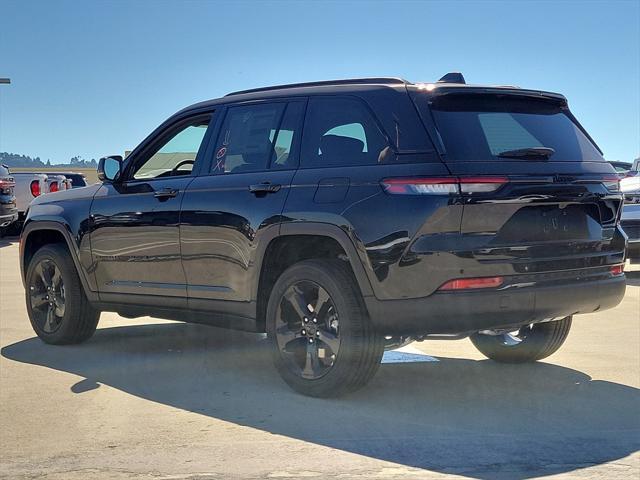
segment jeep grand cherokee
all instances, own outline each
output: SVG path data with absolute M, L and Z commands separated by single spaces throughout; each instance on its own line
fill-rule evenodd
M 277 370 L 293 389 L 311 396 L 336 396 L 363 386 L 377 370 L 384 350 L 413 340 L 468 337 L 485 356 L 501 362 L 530 362 L 555 353 L 568 335 L 573 315 L 611 308 L 621 301 L 625 288 L 623 266 L 626 238 L 619 226 L 621 202 L 616 173 L 592 139 L 571 113 L 563 95 L 514 87 L 466 85 L 461 74 L 448 74 L 436 83 L 421 84 L 393 78 L 372 78 L 287 85 L 243 91 L 185 108 L 164 122 L 125 159 L 117 156 L 101 158 L 98 171 L 101 184 L 39 197 L 31 204 L 21 239 L 21 261 L 29 316 L 36 334 L 48 344 L 66 344 L 86 341 L 95 331 L 101 311 L 114 311 L 127 318 L 145 315 L 267 333 Z

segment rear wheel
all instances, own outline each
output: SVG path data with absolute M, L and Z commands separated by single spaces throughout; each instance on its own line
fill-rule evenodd
M 560 320 L 538 323 L 524 326 L 515 331 L 507 332 L 486 332 L 473 334 L 470 338 L 475 347 L 483 354 L 493 360 L 506 363 L 521 363 L 537 361 L 547 357 L 556 352 L 567 338 L 573 318 L 569 316 Z
M 270 340 L 275 365 L 279 373 L 290 387 L 303 394 L 318 397 L 334 397 L 353 391 L 365 385 L 377 371 L 384 349 L 384 338 L 376 333 L 370 322 L 357 285 L 350 271 L 343 262 L 330 260 L 307 260 L 294 265 L 285 271 L 276 282 L 271 293 L 267 309 L 267 332 Z
M 28 266 L 26 277 L 26 304 L 32 326 L 37 335 L 45 342 L 51 344 L 69 344 L 80 343 L 91 337 L 96 329 L 100 313 L 90 305 L 85 295 L 73 262 L 64 246 L 57 244 L 44 246 L 36 252 Z

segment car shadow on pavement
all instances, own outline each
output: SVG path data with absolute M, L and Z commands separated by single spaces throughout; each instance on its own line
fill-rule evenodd
M 257 429 L 412 467 L 476 478 L 529 478 L 566 472 L 619 459 L 640 449 L 640 390 L 611 382 L 595 380 L 578 371 L 546 363 L 526 365 L 501 365 L 493 362 L 445 358 L 426 363 L 383 364 L 371 383 L 362 390 L 344 398 L 324 400 L 297 395 L 282 382 L 272 366 L 265 336 L 194 325 L 170 323 L 99 329 L 91 340 L 79 346 L 54 347 L 33 338 L 4 347 L 0 354 L 9 359 L 75 374 L 85 378 L 69 388 L 79 396 L 104 384 L 145 399 Z

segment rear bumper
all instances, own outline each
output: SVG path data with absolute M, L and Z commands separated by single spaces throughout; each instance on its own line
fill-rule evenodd
M 559 280 L 541 281 L 529 286 L 462 292 L 440 292 L 424 298 L 381 301 L 371 297 L 365 299 L 370 316 L 377 329 L 384 334 L 406 335 L 413 334 L 457 334 L 473 332 L 484 329 L 505 328 L 556 317 L 588 313 L 615 307 L 624 297 L 626 281 L 624 275 L 614 276 L 606 273 L 590 276 L 581 273 L 572 280 Z M 526 284 L 531 282 L 521 282 L 514 285 Z
M 18 214 L 16 210 L 14 209 L 7 211 L 0 210 L 0 228 L 5 227 L 16 221 L 18 218 Z

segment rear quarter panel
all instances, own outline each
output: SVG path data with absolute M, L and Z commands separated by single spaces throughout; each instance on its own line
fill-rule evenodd
M 301 169 L 296 172 L 283 214 L 283 222 L 299 223 L 310 222 L 336 225 L 346 233 L 354 245 L 360 261 L 363 265 L 374 294 L 378 299 L 388 299 L 424 296 L 439 286 L 437 276 L 425 277 L 424 257 L 407 262 L 401 260 L 408 247 L 416 236 L 459 232 L 462 208 L 447 196 L 403 196 L 386 194 L 379 183 L 381 179 L 399 176 L 443 176 L 449 174 L 446 168 L 440 161 L 427 163 L 343 167 L 316 169 Z M 434 269 L 439 259 L 434 258 Z M 332 195 L 331 189 L 337 189 Z

